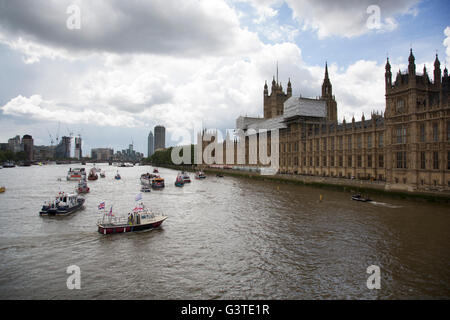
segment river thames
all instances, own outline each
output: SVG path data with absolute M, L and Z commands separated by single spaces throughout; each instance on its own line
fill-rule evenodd
M 84 209 L 65 217 L 41 217 L 38 213 L 44 201 L 50 200 L 60 191 L 74 191 L 77 184 L 64 179 L 69 168 L 78 164 L 5 168 L 0 170 L 0 185 L 6 186 L 6 192 L 0 195 L 0 299 L 414 299 L 450 299 L 450 211 L 448 206 L 406 201 L 373 195 L 374 203 L 362 203 L 350 200 L 350 193 L 239 178 L 209 176 L 204 180 L 195 180 L 191 173 L 192 183 L 180 188 L 173 186 L 177 171 L 161 168 L 159 172 L 166 182 L 166 189 L 142 194 L 144 204 L 168 216 L 161 228 L 146 232 L 109 235 L 102 235 L 97 232 L 96 221 L 102 217 L 97 206 L 104 200 L 108 211 L 112 205 L 114 215 L 126 215 L 135 205 L 135 196 L 140 193 L 140 174 L 153 171 L 151 166 L 120 168 L 100 164 L 107 177 L 87 182 L 92 191 L 87 195 Z M 68 290 L 66 282 L 68 277 L 67 266 L 78 265 L 81 271 L 81 290 Z M 381 288 L 369 290 L 367 286 L 367 268 L 373 264 L 381 269 Z M 118 169 L 123 180 L 113 180 Z

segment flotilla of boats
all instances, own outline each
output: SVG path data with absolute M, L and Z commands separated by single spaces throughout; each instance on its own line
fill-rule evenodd
M 85 168 L 70 168 L 65 179 L 71 181 L 78 181 L 78 185 L 75 189 L 76 193 L 71 193 L 59 192 L 54 199 L 44 203 L 39 213 L 42 216 L 60 216 L 68 215 L 81 209 L 84 205 L 86 200 L 82 195 L 90 192 L 87 180 L 98 180 L 97 171 L 103 179 L 106 177 L 105 172 L 94 166 L 87 176 Z M 104 202 L 98 207 L 103 210 L 103 217 L 97 222 L 98 232 L 102 234 L 109 234 L 131 232 L 149 230 L 159 227 L 168 217 L 161 214 L 156 214 L 146 207 L 142 202 L 133 209 L 128 215 L 117 217 L 112 213 L 112 208 L 108 211 L 105 210 L 105 204 Z M 140 179 L 141 186 L 140 191 L 142 193 L 151 192 L 151 189 L 161 189 L 165 188 L 165 180 L 160 176 L 157 168 L 154 168 L 153 173 L 147 173 L 141 174 Z M 175 182 L 175 186 L 182 187 L 186 183 L 190 183 L 191 181 L 189 174 L 183 171 L 178 173 Z M 201 170 L 195 173 L 196 179 L 203 179 L 207 177 Z M 122 179 L 118 171 L 114 177 L 117 180 Z M 6 188 L 0 186 L 0 192 L 4 192 Z M 135 200 L 137 201 L 142 199 L 141 194 Z

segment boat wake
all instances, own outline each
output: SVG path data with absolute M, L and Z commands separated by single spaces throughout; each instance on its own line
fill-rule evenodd
M 402 206 L 393 205 L 388 203 L 372 201 L 370 202 L 368 202 L 374 205 L 379 206 L 390 208 L 401 208 Z

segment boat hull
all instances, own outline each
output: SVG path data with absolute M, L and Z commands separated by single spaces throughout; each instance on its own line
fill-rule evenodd
M 78 181 L 82 179 L 84 177 L 81 175 L 70 175 L 69 177 L 68 175 L 66 179 L 69 181 Z
M 131 232 L 136 232 L 149 230 L 154 229 L 160 227 L 163 222 L 167 217 L 164 217 L 156 221 L 150 223 L 137 225 L 114 225 L 102 224 L 98 224 L 98 232 L 105 235 L 108 234 L 120 233 Z
M 52 215 L 57 216 L 61 216 L 68 215 L 76 211 L 77 211 L 83 207 L 85 200 L 86 199 L 80 198 L 82 199 L 78 199 L 78 203 L 74 206 L 69 208 L 47 208 L 43 207 L 41 211 L 39 213 L 41 216 L 46 215 L 50 216 Z

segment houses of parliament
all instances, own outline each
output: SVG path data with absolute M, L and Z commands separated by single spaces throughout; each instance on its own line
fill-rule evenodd
M 321 96 L 315 99 L 292 96 L 292 85 L 289 79 L 286 92 L 278 82 L 273 79 L 270 94 L 267 82 L 264 86 L 264 118 L 239 117 L 236 122 L 236 128 L 248 133 L 253 129 L 279 129 L 279 173 L 302 175 L 309 175 L 378 181 L 386 184 L 386 189 L 445 191 L 450 191 L 450 81 L 447 68 L 442 73 L 439 59 L 436 54 L 433 73 L 430 78 L 424 65 L 423 72 L 416 72 L 415 58 L 411 49 L 409 57 L 408 71 L 404 72 L 398 71 L 394 79 L 388 58 L 385 67 L 385 92 L 386 104 L 384 114 L 373 113 L 367 120 L 363 115 L 360 121 L 337 122 L 337 104 L 326 64 Z M 250 152 L 246 138 L 245 149 L 245 166 L 264 166 L 260 163 L 249 164 Z

